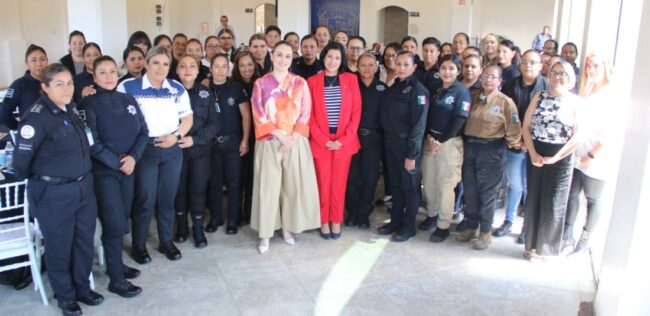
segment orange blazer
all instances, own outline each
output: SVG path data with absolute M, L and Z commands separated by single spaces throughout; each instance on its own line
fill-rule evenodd
M 320 73 L 312 76 L 307 80 L 312 100 L 312 115 L 309 122 L 310 132 L 310 142 L 312 153 L 314 158 L 323 158 L 329 155 L 330 150 L 327 149 L 326 142 L 338 140 L 342 143 L 341 149 L 334 151 L 334 158 L 339 158 L 353 155 L 360 149 L 360 145 L 358 137 L 358 131 L 361 115 L 361 99 L 357 76 L 347 72 L 342 73 L 338 75 L 341 91 L 341 107 L 338 125 L 337 132 L 334 136 L 330 135 L 324 95 L 324 88 L 325 70 Z

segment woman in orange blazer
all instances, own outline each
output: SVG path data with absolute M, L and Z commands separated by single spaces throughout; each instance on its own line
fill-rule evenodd
M 312 98 L 312 116 L 309 123 L 310 131 L 310 143 L 314 159 L 320 201 L 321 223 L 321 237 L 325 239 L 338 239 L 341 235 L 341 223 L 343 219 L 345 196 L 349 168 L 352 156 L 359 150 L 360 145 L 357 133 L 361 115 L 361 100 L 357 77 L 353 74 L 341 71 L 347 63 L 345 59 L 345 49 L 340 43 L 332 42 L 321 51 L 320 58 L 324 65 L 324 70 L 308 79 L 309 88 Z

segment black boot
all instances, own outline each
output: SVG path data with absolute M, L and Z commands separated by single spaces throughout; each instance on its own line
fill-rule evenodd
M 182 243 L 186 241 L 187 240 L 188 232 L 188 227 L 187 218 L 186 214 L 178 214 L 177 212 L 175 222 L 176 228 L 176 232 L 173 240 L 177 243 Z
M 202 219 L 200 220 L 194 220 L 193 223 L 192 229 L 194 242 L 196 248 L 203 248 L 207 246 L 207 240 L 204 231 L 203 225 L 203 221 Z

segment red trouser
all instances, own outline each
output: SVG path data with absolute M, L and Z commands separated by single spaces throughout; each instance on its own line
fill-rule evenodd
M 343 218 L 347 180 L 352 156 L 346 156 L 334 159 L 334 151 L 331 151 L 328 157 L 314 159 L 320 202 L 321 224 L 326 224 L 330 222 L 335 223 L 341 223 Z

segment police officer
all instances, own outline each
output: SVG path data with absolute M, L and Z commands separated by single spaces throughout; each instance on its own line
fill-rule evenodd
M 496 205 L 497 193 L 504 177 L 506 158 L 506 149 L 521 149 L 521 126 L 516 106 L 511 99 L 499 91 L 502 71 L 498 65 L 490 65 L 485 67 L 481 76 L 482 92 L 472 94 L 473 106 L 464 129 L 464 150 L 463 181 L 465 188 L 466 213 L 468 229 L 464 231 L 457 237 L 458 241 L 467 242 L 472 239 L 480 225 L 479 237 L 473 244 L 473 248 L 479 250 L 486 249 L 491 242 L 491 231 Z
M 439 74 L 442 82 L 442 86 L 433 98 L 428 115 L 426 144 L 422 159 L 425 199 L 427 211 L 427 218 L 420 224 L 419 229 L 426 230 L 437 227 L 429 239 L 434 242 L 443 242 L 449 235 L 449 229 L 454 211 L 454 189 L 461 179 L 461 173 L 463 145 L 460 133 L 469 111 L 471 102 L 468 89 L 457 79 L 461 71 L 460 58 L 455 55 L 451 54 L 441 57 Z
M 383 140 L 379 118 L 379 106 L 382 96 L 388 87 L 374 76 L 377 70 L 377 61 L 375 56 L 369 53 L 364 53 L 359 57 L 357 67 L 359 74 L 359 85 L 362 102 L 362 112 L 359 130 L 359 138 L 361 145 L 361 150 L 352 157 L 348 179 L 348 183 L 346 195 L 346 209 L 350 212 L 345 222 L 346 226 L 353 226 L 357 225 L 361 228 L 365 229 L 369 228 L 369 217 L 374 208 L 373 201 L 376 186 L 378 181 L 380 164 L 383 146 Z M 351 39 L 348 43 L 353 42 Z
M 139 270 L 124 265 L 122 260 L 123 238 L 128 231 L 128 221 L 133 200 L 134 184 L 134 177 L 133 173 L 135 165 L 142 155 L 148 139 L 148 130 L 142 114 L 136 101 L 132 96 L 114 91 L 118 81 L 117 63 L 109 56 L 103 56 L 96 59 L 93 64 L 95 89 L 96 93 L 84 98 L 80 106 L 85 112 L 86 122 L 92 133 L 94 143 L 91 147 L 93 170 L 99 215 L 102 225 L 102 240 L 105 250 L 107 273 L 110 279 L 108 290 L 123 297 L 132 297 L 141 293 L 141 288 L 130 283 L 127 279 L 139 276 Z
M 438 58 L 440 55 L 440 49 L 441 43 L 436 37 L 427 37 L 422 42 L 422 51 L 423 57 L 421 62 L 418 66 L 415 73 L 416 76 L 425 87 L 429 89 L 430 95 L 434 95 L 441 86 L 442 88 L 442 82 L 440 78 L 438 66 Z
M 222 123 L 219 127 L 215 137 L 211 155 L 212 174 L 210 182 L 209 197 L 210 220 L 206 228 L 206 232 L 215 232 L 222 223 L 222 185 L 226 185 L 228 196 L 228 220 L 226 230 L 226 234 L 236 234 L 240 217 L 242 181 L 241 177 L 242 167 L 242 158 L 249 150 L 249 136 L 251 125 L 251 115 L 248 95 L 239 83 L 228 79 L 229 61 L 226 54 L 216 54 L 211 61 L 212 80 L 210 84 L 210 90 L 214 93 L 219 113 L 219 119 Z
M 380 102 L 380 121 L 384 134 L 384 142 L 387 166 L 393 198 L 392 199 L 391 222 L 379 228 L 378 233 L 382 235 L 394 234 L 392 240 L 398 242 L 406 241 L 416 233 L 414 223 L 419 206 L 421 173 L 420 168 L 420 159 L 429 103 L 429 94 L 426 89 L 413 75 L 416 66 L 414 62 L 414 55 L 409 52 L 402 52 L 397 55 L 396 68 L 397 77 L 394 84 L 385 92 Z
M 135 170 L 135 193 L 132 215 L 132 244 L 131 255 L 141 265 L 152 261 L 145 246 L 154 207 L 156 208 L 157 226 L 159 244 L 158 251 L 166 255 L 169 260 L 179 260 L 183 256 L 173 243 L 174 201 L 178 188 L 182 164 L 182 151 L 178 143 L 190 130 L 193 120 L 189 97 L 185 89 L 180 83 L 166 78 L 171 62 L 171 55 L 164 47 L 155 47 L 148 51 L 145 61 L 146 74 L 139 78 L 128 79 L 119 84 L 117 90 L 134 96 L 139 105 L 145 119 L 149 132 L 149 138 L 141 159 Z
M 83 49 L 84 71 L 78 74 L 73 77 L 75 88 L 73 100 L 78 105 L 82 98 L 88 95 L 95 93 L 93 73 L 93 61 L 102 55 L 101 48 L 95 43 L 91 42 L 84 45 Z
M 81 315 L 81 310 L 77 301 L 90 305 L 99 305 L 104 297 L 90 289 L 89 276 L 91 272 L 93 255 L 93 240 L 97 211 L 91 171 L 90 143 L 92 139 L 90 132 L 78 116 L 75 106 L 71 103 L 73 92 L 72 76 L 66 67 L 60 64 L 53 64 L 44 69 L 42 88 L 46 95 L 38 99 L 21 118 L 14 154 L 14 162 L 15 174 L 18 179 L 28 178 L 28 194 L 34 215 L 38 220 L 44 236 L 46 252 L 45 257 L 48 275 L 53 292 L 64 315 Z
M 174 242 L 183 242 L 187 239 L 188 231 L 187 216 L 190 212 L 192 219 L 192 234 L 196 248 L 202 248 L 207 246 L 207 240 L 204 233 L 204 213 L 206 206 L 206 192 L 210 175 L 210 150 L 218 128 L 216 107 L 213 93 L 206 87 L 196 81 L 201 65 L 198 59 L 186 55 L 180 59 L 176 70 L 181 82 L 188 92 L 190 97 L 190 102 L 194 116 L 192 127 L 186 136 L 178 142 L 183 151 L 183 163 L 178 192 L 175 199 L 176 221 L 176 230 Z
M 301 39 L 300 50 L 302 55 L 293 59 L 291 67 L 291 72 L 306 79 L 322 71 L 322 64 L 317 58 L 317 42 L 315 36 L 311 34 L 307 34 Z
M 21 115 L 40 97 L 41 83 L 43 76 L 43 71 L 48 64 L 48 58 L 44 49 L 38 46 L 32 44 L 27 49 L 25 55 L 25 63 L 28 68 L 23 77 L 16 80 L 12 83 L 6 92 L 1 104 L 0 113 L 0 123 L 12 130 L 16 129 L 18 125 L 18 121 L 14 118 L 12 113 L 18 108 L 18 114 Z

